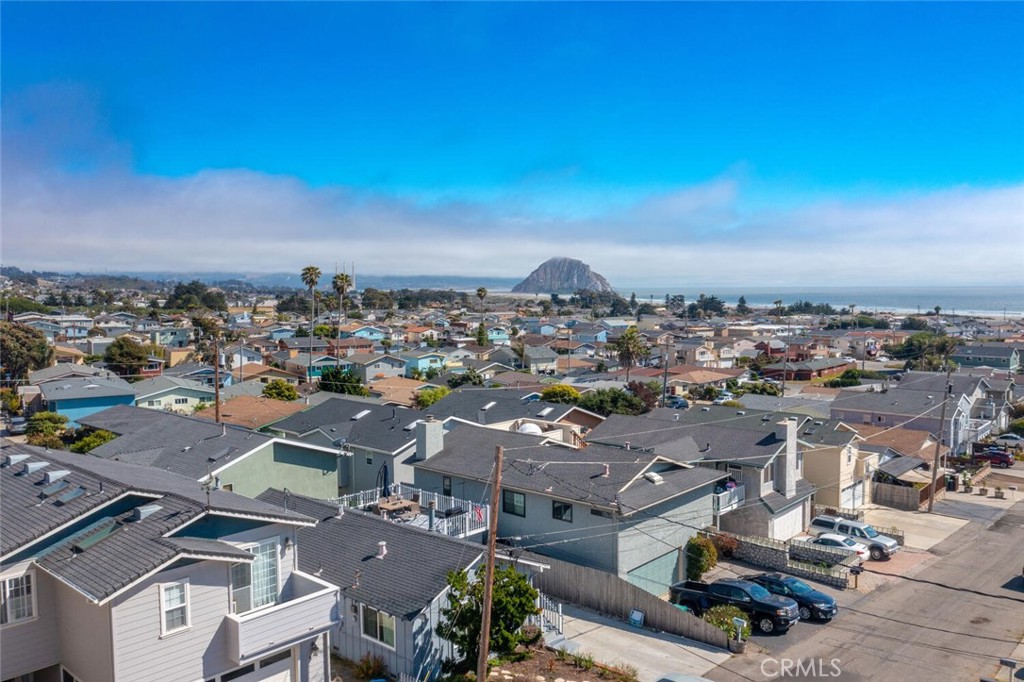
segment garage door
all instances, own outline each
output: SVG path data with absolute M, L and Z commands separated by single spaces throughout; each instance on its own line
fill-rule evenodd
M 860 481 L 846 488 L 841 491 L 841 500 L 840 507 L 847 509 L 856 509 L 864 504 L 864 482 Z
M 804 530 L 803 523 L 803 515 L 804 505 L 801 504 L 789 510 L 774 518 L 772 522 L 772 538 L 779 540 L 787 540 L 799 534 Z

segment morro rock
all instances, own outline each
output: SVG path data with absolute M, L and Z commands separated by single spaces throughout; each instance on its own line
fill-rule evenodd
M 544 262 L 525 279 L 511 289 L 513 293 L 546 293 L 569 294 L 582 289 L 604 292 L 613 292 L 612 287 L 603 276 L 591 270 L 590 266 L 576 259 L 556 257 Z

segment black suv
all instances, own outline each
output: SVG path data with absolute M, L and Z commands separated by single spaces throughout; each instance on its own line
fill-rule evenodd
M 776 573 L 765 573 L 751 576 L 745 576 L 744 579 L 759 584 L 773 594 L 790 598 L 797 602 L 801 620 L 815 619 L 829 621 L 837 614 L 838 609 L 834 598 L 822 592 L 816 590 L 797 578 Z

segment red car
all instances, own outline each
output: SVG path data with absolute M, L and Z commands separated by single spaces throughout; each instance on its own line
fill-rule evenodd
M 974 460 L 980 462 L 989 461 L 993 467 L 1006 468 L 1013 466 L 1015 461 L 1013 456 L 1008 451 L 997 449 L 990 449 L 974 454 Z

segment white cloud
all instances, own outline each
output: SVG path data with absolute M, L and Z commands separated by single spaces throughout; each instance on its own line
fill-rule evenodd
M 963 187 L 872 199 L 845 200 L 840 196 L 784 210 L 744 211 L 743 180 L 733 176 L 650 194 L 626 207 L 578 213 L 587 218 L 567 218 L 538 207 L 544 202 L 523 201 L 520 187 L 503 199 L 420 203 L 412 199 L 342 187 L 312 188 L 296 178 L 242 170 L 209 170 L 183 178 L 140 176 L 129 172 L 130 151 L 87 126 L 68 126 L 57 116 L 28 131 L 31 118 L 14 115 L 4 122 L 3 262 L 25 268 L 90 271 L 143 270 L 293 272 L 312 262 L 329 269 L 336 262 L 356 262 L 359 272 L 377 274 L 454 274 L 522 277 L 554 254 L 581 258 L 620 287 L 676 284 L 743 285 L 950 284 L 1021 282 L 1020 261 L 1008 255 L 1024 253 L 1024 185 L 992 188 Z M 99 159 L 86 173 L 53 149 L 54 144 L 74 147 L 76 157 Z M 28 110 L 52 106 L 51 93 L 36 93 Z M 39 142 L 39 136 L 56 132 L 56 143 Z M 88 110 L 88 94 L 75 95 Z

